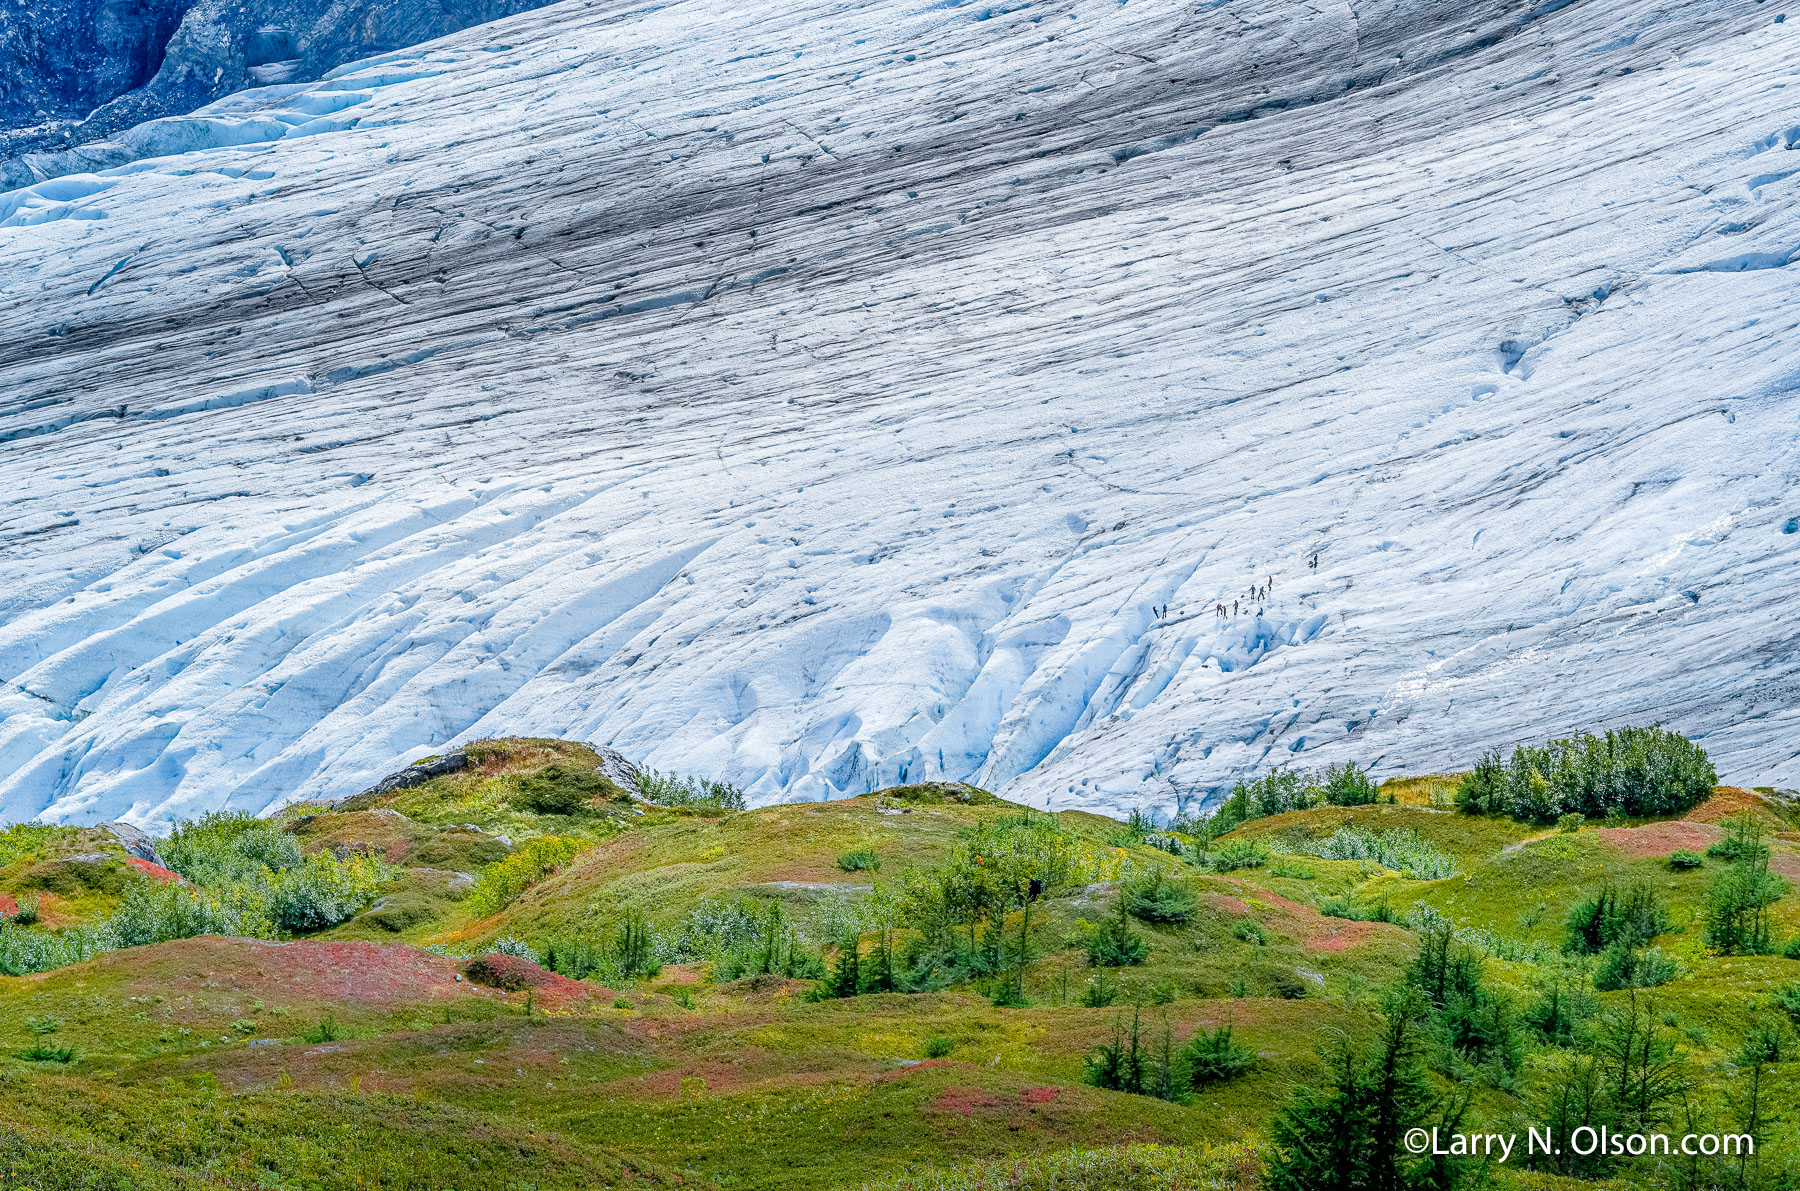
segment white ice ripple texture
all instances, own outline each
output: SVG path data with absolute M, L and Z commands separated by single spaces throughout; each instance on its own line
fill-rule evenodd
M 1247 771 L 1358 758 L 1388 773 L 1464 766 L 1485 744 L 1656 719 L 1701 738 L 1731 781 L 1800 784 L 1800 650 L 1795 623 L 1800 409 L 1800 26 L 1773 3 L 1081 0 L 624 5 L 567 2 L 298 85 L 256 91 L 40 165 L 45 181 L 0 201 L 0 819 L 143 822 L 350 792 L 405 760 L 487 733 L 556 734 L 610 743 L 648 764 L 734 778 L 759 801 L 836 797 L 907 779 L 962 778 L 1055 808 L 1193 804 Z M 1222 621 L 1212 610 L 1273 575 L 1272 597 Z

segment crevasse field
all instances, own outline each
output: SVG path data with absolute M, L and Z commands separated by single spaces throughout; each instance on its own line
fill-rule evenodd
M 1290 0 L 638 4 L 572 0 L 299 84 L 249 92 L 39 166 L 47 179 L 0 202 L 0 819 L 141 822 L 350 793 L 406 760 L 485 734 L 557 735 L 608 743 L 649 764 L 737 780 L 757 802 L 817 799 L 941 776 L 1056 808 L 1191 807 L 1243 773 L 1353 758 L 1390 770 L 1465 767 L 1489 744 L 1656 718 L 1702 742 L 1727 783 L 1800 784 L 1800 649 L 1793 612 L 1800 533 L 1800 18 L 1773 2 Z

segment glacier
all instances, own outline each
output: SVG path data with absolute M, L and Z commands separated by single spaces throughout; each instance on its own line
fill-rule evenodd
M 140 823 L 351 793 L 405 762 L 485 734 L 560 735 L 612 745 L 642 764 L 734 779 L 758 802 L 841 797 L 899 781 L 964 778 L 1041 807 L 1195 809 L 1245 773 L 1355 759 L 1383 774 L 1464 767 L 1489 745 L 1654 720 L 1699 739 L 1729 782 L 1800 785 L 1800 647 L 1792 611 L 1800 538 L 1800 25 L 1774 4 L 1696 0 L 856 0 L 635 4 L 569 0 L 293 83 L 248 90 L 76 152 L 0 203 L 0 820 Z

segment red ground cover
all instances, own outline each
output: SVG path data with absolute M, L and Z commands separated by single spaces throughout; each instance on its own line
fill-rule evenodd
M 173 871 L 149 861 L 133 856 L 127 856 L 127 863 L 141 872 L 162 883 L 178 882 L 183 879 Z

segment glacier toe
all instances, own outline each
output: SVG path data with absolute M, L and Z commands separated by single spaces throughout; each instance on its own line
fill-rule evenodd
M 1700 738 L 1729 781 L 1800 784 L 1800 649 L 1791 601 L 1800 549 L 1800 26 L 1761 4 L 1676 0 L 1078 0 L 696 4 L 569 0 L 297 83 L 251 90 L 121 135 L 114 155 L 0 200 L 0 819 L 138 822 L 353 792 L 410 760 L 488 733 L 556 734 L 611 744 L 638 762 L 736 779 L 759 801 L 835 797 L 902 780 L 965 779 L 1054 808 L 1190 807 L 1248 771 L 1357 758 L 1385 772 L 1466 766 L 1488 744 L 1652 719 Z

